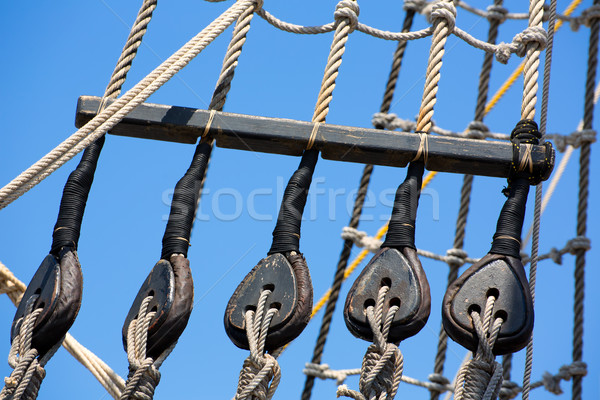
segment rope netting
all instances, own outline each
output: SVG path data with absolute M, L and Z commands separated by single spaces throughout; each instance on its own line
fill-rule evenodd
M 523 73 L 522 119 L 535 119 L 540 68 L 544 69 L 544 89 L 541 95 L 541 133 L 564 154 L 542 199 L 542 184 L 537 185 L 533 225 L 522 242 L 523 264 L 530 263 L 530 286 L 534 297 L 537 262 L 551 260 L 560 265 L 564 254 L 576 255 L 574 274 L 575 287 L 573 347 L 572 362 L 565 365 L 555 374 L 547 373 L 530 384 L 533 348 L 531 341 L 527 351 L 524 380 L 521 386 L 511 380 L 511 355 L 498 362 L 491 352 L 503 320 L 491 316 L 495 299 L 492 295 L 482 313 L 474 312 L 471 317 L 481 343 L 474 357 L 466 357 L 454 379 L 445 376 L 448 339 L 444 329 L 440 328 L 432 374 L 425 381 L 403 375 L 403 357 L 397 345 L 387 342 L 387 334 L 396 309 L 392 306 L 386 315 L 382 310 L 384 293 L 375 306 L 366 308 L 367 318 L 376 335 L 359 369 L 334 370 L 323 362 L 325 345 L 343 283 L 371 252 L 377 252 L 387 231 L 386 223 L 373 236 L 357 229 L 374 166 L 366 165 L 360 179 L 350 221 L 341 234 L 343 245 L 331 287 L 315 304 L 311 317 L 326 307 L 311 361 L 303 372 L 307 375 L 302 398 L 309 400 L 316 378 L 337 380 L 338 394 L 358 399 L 391 399 L 397 394 L 400 381 L 425 388 L 433 400 L 453 391 L 456 398 L 514 399 L 521 391 L 524 399 L 529 397 L 530 390 L 542 387 L 555 394 L 561 393 L 560 380 L 573 380 L 572 399 L 582 399 L 581 381 L 587 370 L 583 358 L 583 322 L 585 254 L 592 246 L 586 234 L 589 191 L 590 147 L 597 137 L 593 125 L 593 110 L 600 94 L 596 81 L 600 5 L 598 1 L 577 15 L 573 15 L 582 0 L 575 0 L 561 14 L 556 11 L 556 0 L 546 7 L 542 1 L 531 0 L 529 13 L 511 13 L 497 0 L 484 10 L 460 1 L 404 0 L 405 15 L 402 30 L 395 32 L 380 29 L 361 22 L 358 1 L 342 0 L 337 5 L 331 22 L 316 26 L 304 26 L 281 20 L 266 10 L 262 0 L 239 0 L 164 62 L 110 105 L 101 107 L 96 117 L 0 190 L 0 209 L 7 206 L 102 136 L 168 81 L 231 25 L 235 25 L 209 110 L 222 111 L 253 16 L 257 15 L 275 28 L 289 33 L 314 35 L 334 32 L 329 57 L 324 61 L 325 71 L 312 120 L 317 128 L 327 117 L 346 44 L 357 31 L 375 38 L 398 42 L 380 110 L 372 116 L 372 124 L 379 129 L 419 132 L 423 147 L 416 156 L 427 160 L 427 134 L 483 140 L 508 141 L 511 135 L 491 131 L 483 119 Z M 553 34 L 565 22 L 575 31 L 589 26 L 590 39 L 582 121 L 572 133 L 546 133 L 548 90 Z M 127 339 L 130 374 L 126 381 L 68 334 L 61 344 L 95 376 L 113 398 L 152 398 L 160 377 L 158 369 L 173 347 L 154 360 L 145 355 L 145 335 L 154 313 L 148 309 L 148 300 L 142 304 L 137 322 L 131 326 Z M 479 77 L 474 117 L 461 133 L 435 125 L 433 118 L 446 42 L 453 35 L 485 54 Z M 265 306 L 270 291 L 261 292 L 258 309 L 246 311 L 246 323 L 250 352 L 240 375 L 236 399 L 272 398 L 282 373 L 276 359 L 283 349 L 271 355 L 264 351 L 266 334 L 276 310 Z M 540 219 L 575 149 L 580 149 L 580 172 L 576 235 L 539 255 Z M 414 119 L 404 119 L 390 112 L 408 42 L 429 38 L 431 43 L 423 93 L 418 116 Z M 29 335 L 37 317 L 35 310 L 30 310 L 10 352 L 9 362 L 16 372 L 6 379 L 1 399 L 34 398 L 45 373 L 43 367 L 54 352 L 50 352 L 38 361 L 29 343 L 19 337 Z M 467 174 L 463 179 L 452 247 L 444 255 L 418 248 L 419 256 L 446 263 L 448 267 L 448 285 L 457 278 L 460 268 L 479 261 L 464 250 L 465 239 L 474 178 Z M 107 98 L 117 96 L 157 2 L 148 0 L 140 12 L 105 94 Z M 506 64 L 513 55 L 526 58 L 495 93 L 489 96 L 493 60 Z M 468 12 L 488 20 L 489 28 L 486 40 L 477 38 L 457 26 L 457 13 Z M 5 293 L 16 306 L 27 287 L 0 263 L 0 293 Z M 529 20 L 520 32 L 506 42 L 498 42 L 499 29 L 504 22 Z M 359 391 L 351 389 L 343 383 L 350 375 L 360 375 Z M 412 30 L 414 20 L 420 13 L 427 22 L 427 28 Z M 437 174 L 431 171 L 423 180 L 423 187 L 427 186 Z M 353 261 L 349 260 L 354 246 L 363 249 Z M 531 258 L 525 254 L 525 244 L 532 238 Z M 546 66 L 540 67 L 540 55 L 546 49 Z M 32 379 L 34 388 L 27 391 Z

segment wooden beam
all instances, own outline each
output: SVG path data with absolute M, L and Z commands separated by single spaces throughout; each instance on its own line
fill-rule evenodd
M 320 150 L 323 158 L 332 160 L 399 167 L 404 167 L 414 158 L 420 144 L 419 134 L 325 124 L 321 124 L 318 128 L 313 147 Z M 216 112 L 207 133 L 214 138 L 217 146 L 234 149 L 299 156 L 307 146 L 314 123 L 286 119 L 261 117 L 221 112 Z M 429 135 L 428 140 L 428 153 L 427 170 L 498 177 L 508 177 L 513 159 L 513 147 L 511 143 Z M 135 109 L 111 130 L 111 134 L 192 144 L 204 133 L 211 111 L 199 109 L 144 103 Z M 96 115 L 100 102 L 100 97 L 81 96 L 77 104 L 76 126 L 81 127 Z M 545 147 L 534 145 L 532 153 L 534 169 L 548 168 Z

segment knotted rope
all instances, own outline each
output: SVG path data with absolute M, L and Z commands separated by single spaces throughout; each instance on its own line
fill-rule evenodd
M 403 371 L 403 356 L 396 344 L 388 343 L 387 339 L 393 318 L 399 309 L 398 305 L 391 306 L 385 315 L 383 309 L 387 294 L 390 290 L 390 286 L 382 286 L 379 291 L 375 306 L 369 305 L 365 310 L 369 324 L 374 335 L 373 342 L 368 348 L 363 360 L 359 382 L 360 392 L 351 390 L 345 385 L 338 386 L 337 397 L 343 396 L 352 398 L 356 400 L 380 400 L 393 399 L 398 389 Z
M 475 310 L 471 312 L 472 321 L 479 341 L 477 350 L 473 359 L 462 366 L 458 374 L 454 395 L 454 400 L 491 400 L 497 398 L 501 386 L 503 369 L 501 364 L 495 361 L 495 357 L 492 352 L 493 347 L 499 334 L 503 319 L 493 315 L 493 311 L 496 298 L 492 295 L 487 298 L 487 300 L 482 320 L 480 313 Z
M 156 313 L 148 309 L 153 296 L 148 296 L 141 303 L 138 317 L 131 322 L 127 332 L 127 352 L 129 364 L 129 373 L 125 388 L 120 397 L 121 400 L 150 400 L 153 398 L 155 389 L 159 382 L 161 376 L 158 369 L 176 345 L 174 344 L 163 352 L 156 360 L 146 355 L 147 348 L 148 330 L 150 324 Z
M 241 370 L 236 394 L 233 400 L 267 400 L 272 398 L 279 384 L 281 377 L 281 373 L 279 365 L 276 359 L 273 355 L 265 353 L 265 343 L 269 327 L 273 317 L 278 312 L 277 308 L 270 307 L 267 309 L 266 303 L 271 290 L 266 289 L 261 292 L 256 310 L 247 310 L 245 316 L 246 328 L 246 332 L 250 349 L 250 355 L 244 362 Z
M 42 381 L 45 376 L 44 366 L 61 345 L 62 340 L 47 352 L 43 357 L 39 358 L 38 350 L 32 347 L 33 330 L 37 319 L 44 309 L 42 308 L 33 309 L 34 304 L 39 295 L 34 295 L 28 299 L 25 316 L 16 323 L 20 324 L 18 333 L 14 336 L 8 358 L 8 362 L 13 371 L 10 376 L 4 379 L 5 386 L 0 393 L 0 400 L 36 400 Z

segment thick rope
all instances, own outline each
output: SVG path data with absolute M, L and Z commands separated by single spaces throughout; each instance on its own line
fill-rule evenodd
M 460 204 L 456 224 L 454 241 L 452 250 L 460 254 L 464 246 L 464 242 L 466 230 L 467 218 L 469 211 L 473 180 L 473 175 L 464 175 L 460 196 Z M 475 110 L 474 120 L 469 127 L 483 124 L 483 119 L 485 115 L 485 106 L 488 96 L 490 79 L 493 62 L 492 54 L 488 53 L 484 53 L 484 58 L 480 72 L 476 105 Z M 433 372 L 434 379 L 438 379 L 443 376 L 447 349 L 447 334 L 442 325 L 439 332 L 438 342 Z M 458 273 L 459 269 L 464 263 L 466 256 L 465 252 L 465 257 L 456 259 L 448 259 L 449 270 L 447 278 L 447 287 L 458 278 Z M 489 17 L 490 24 L 488 32 L 488 43 L 496 43 L 497 39 L 499 26 L 504 20 L 501 15 L 493 18 Z M 495 0 L 493 6 L 495 10 L 501 14 L 503 0 Z M 439 398 L 440 393 L 432 390 L 430 398 L 436 400 Z
M 503 320 L 500 318 L 493 317 L 493 311 L 496 298 L 493 296 L 489 296 L 483 314 L 483 319 L 478 311 L 471 311 L 472 322 L 479 340 L 478 347 L 473 359 L 461 367 L 458 375 L 454 393 L 455 400 L 488 400 L 495 399 L 498 395 L 502 381 L 502 365 L 495 360 L 492 350 L 499 333 Z
M 0 190 L 0 209 L 5 207 L 40 182 L 65 163 L 117 124 L 125 116 L 144 101 L 184 67 L 242 14 L 244 10 L 255 5 L 257 1 L 247 0 L 239 0 L 164 62 L 121 97 L 49 153 L 18 176 Z
M 164 351 L 156 360 L 146 355 L 148 334 L 149 327 L 156 313 L 150 310 L 150 303 L 153 297 L 148 295 L 141 303 L 137 318 L 131 322 L 127 332 L 127 353 L 129 364 L 129 372 L 125 387 L 120 397 L 120 400 L 150 400 L 153 398 L 155 389 L 160 381 L 160 372 L 157 370 L 176 345 L 174 344 Z
M 574 308 L 573 349 L 573 363 L 578 363 L 582 361 L 583 351 L 584 307 L 585 250 L 580 250 L 576 256 L 574 276 L 575 277 Z M 598 48 L 600 25 L 600 21 L 596 16 L 591 24 L 588 54 L 588 61 L 584 100 L 583 130 L 593 129 L 594 99 L 594 88 L 596 84 L 596 71 L 598 63 Z M 587 227 L 591 147 L 590 143 L 584 143 L 580 150 L 579 187 L 576 233 L 578 237 L 586 237 Z M 572 390 L 572 400 L 578 400 L 582 399 L 582 376 L 574 376 Z M 595 0 L 593 5 L 600 5 L 600 0 Z
M 8 363 L 13 370 L 10 376 L 4 379 L 5 386 L 0 392 L 0 400 L 36 400 L 42 381 L 45 376 L 44 366 L 47 362 L 54 354 L 60 346 L 60 342 L 48 351 L 43 357 L 39 357 L 38 350 L 32 347 L 33 330 L 37 319 L 44 309 L 42 308 L 33 309 L 34 304 L 39 295 L 34 295 L 27 300 L 27 305 L 25 316 L 19 321 L 20 325 L 18 333 L 14 336 L 8 358 Z
M 209 110 L 222 111 L 224 107 L 238 63 L 247 34 L 250 29 L 250 24 L 254 15 L 257 11 L 258 3 L 256 5 L 245 10 L 237 19 L 230 42 L 227 49 L 217 83 L 208 108 Z M 203 190 L 207 176 L 212 154 L 211 150 L 204 173 L 200 181 L 196 198 L 197 200 L 190 231 L 190 236 L 200 204 Z M 211 139 L 207 139 L 211 141 L 211 148 L 215 146 Z
M 454 28 L 455 24 L 456 10 L 451 0 L 446 0 L 432 5 L 431 19 L 434 26 L 434 30 L 427 67 L 424 90 L 418 117 L 416 131 L 428 133 L 431 130 L 438 85 L 441 75 L 442 58 L 445 52 L 444 47 L 448 36 Z
M 337 397 L 343 396 L 352 398 L 356 400 L 382 400 L 393 399 L 396 395 L 403 371 L 403 357 L 397 345 L 387 341 L 391 324 L 396 313 L 399 309 L 398 305 L 390 306 L 387 314 L 383 312 L 386 296 L 389 291 L 389 286 L 384 286 L 380 289 L 375 305 L 369 305 L 365 311 L 370 326 L 374 335 L 373 342 L 368 348 L 364 357 L 361 369 L 359 383 L 360 392 L 349 389 L 346 385 L 338 386 Z
M 344 280 L 344 275 L 352 249 L 353 239 L 344 239 L 343 248 L 336 268 L 329 298 L 324 313 L 318 337 L 314 349 L 311 364 L 318 365 L 321 361 L 333 317 L 341 289 L 342 284 Z M 380 113 L 388 113 L 390 109 L 407 43 L 405 40 L 398 43 L 398 44 L 393 56 L 392 66 L 385 89 L 382 103 L 380 109 Z M 365 165 L 360 181 L 356 197 L 354 203 L 353 210 L 349 225 L 350 229 L 356 229 L 358 226 L 370 180 L 373 169 L 373 165 Z M 301 399 L 306 400 L 310 399 L 315 380 L 313 376 L 307 375 Z M 403 25 L 403 32 L 410 30 L 414 18 L 415 10 L 407 10 Z M 375 127 L 382 129 L 380 125 L 375 124 Z
M 276 359 L 273 355 L 265 353 L 264 347 L 268 331 L 272 318 L 279 311 L 275 308 L 267 308 L 268 295 L 272 294 L 270 290 L 263 290 L 260 295 L 256 310 L 247 310 L 245 315 L 246 327 L 246 332 L 250 349 L 250 355 L 244 362 L 240 374 L 237 391 L 234 400 L 267 400 L 272 398 L 279 384 L 281 377 L 281 373 L 280 368 Z

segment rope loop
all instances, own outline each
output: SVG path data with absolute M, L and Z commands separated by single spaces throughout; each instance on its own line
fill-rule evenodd
M 486 14 L 487 19 L 491 22 L 495 21 L 499 24 L 505 22 L 507 18 L 508 10 L 500 5 L 498 5 L 494 4 L 487 7 L 487 16 Z
M 446 20 L 449 32 L 452 32 L 454 29 L 456 21 L 456 8 L 452 2 L 438 2 L 433 4 L 431 8 L 431 12 L 429 18 L 430 23 L 435 24 L 436 19 L 442 19 Z
M 588 251 L 591 249 L 591 241 L 588 237 L 578 236 L 568 241 L 565 250 L 571 254 L 576 255 L 579 250 Z
M 542 27 L 536 26 L 531 26 L 514 36 L 513 41 L 513 45 L 516 46 L 514 51 L 517 56 L 522 57 L 526 55 L 527 48 L 530 43 L 537 43 L 537 50 L 541 51 L 545 49 L 547 44 L 547 34 L 546 30 Z
M 487 135 L 490 131 L 486 124 L 481 121 L 474 120 L 469 123 L 467 127 L 467 133 L 466 137 L 474 139 L 484 139 L 489 135 Z
M 254 0 L 255 5 L 254 8 L 254 12 L 256 12 L 262 9 L 264 2 L 264 0 Z
M 447 250 L 445 260 L 448 264 L 454 267 L 460 268 L 461 266 L 465 264 L 468 255 L 463 249 L 457 248 L 452 248 Z
M 336 9 L 334 13 L 334 18 L 338 24 L 344 19 L 347 19 L 350 28 L 350 32 L 354 31 L 358 25 L 358 17 L 360 10 L 358 5 L 355 1 L 349 0 L 342 0 L 336 5 Z

